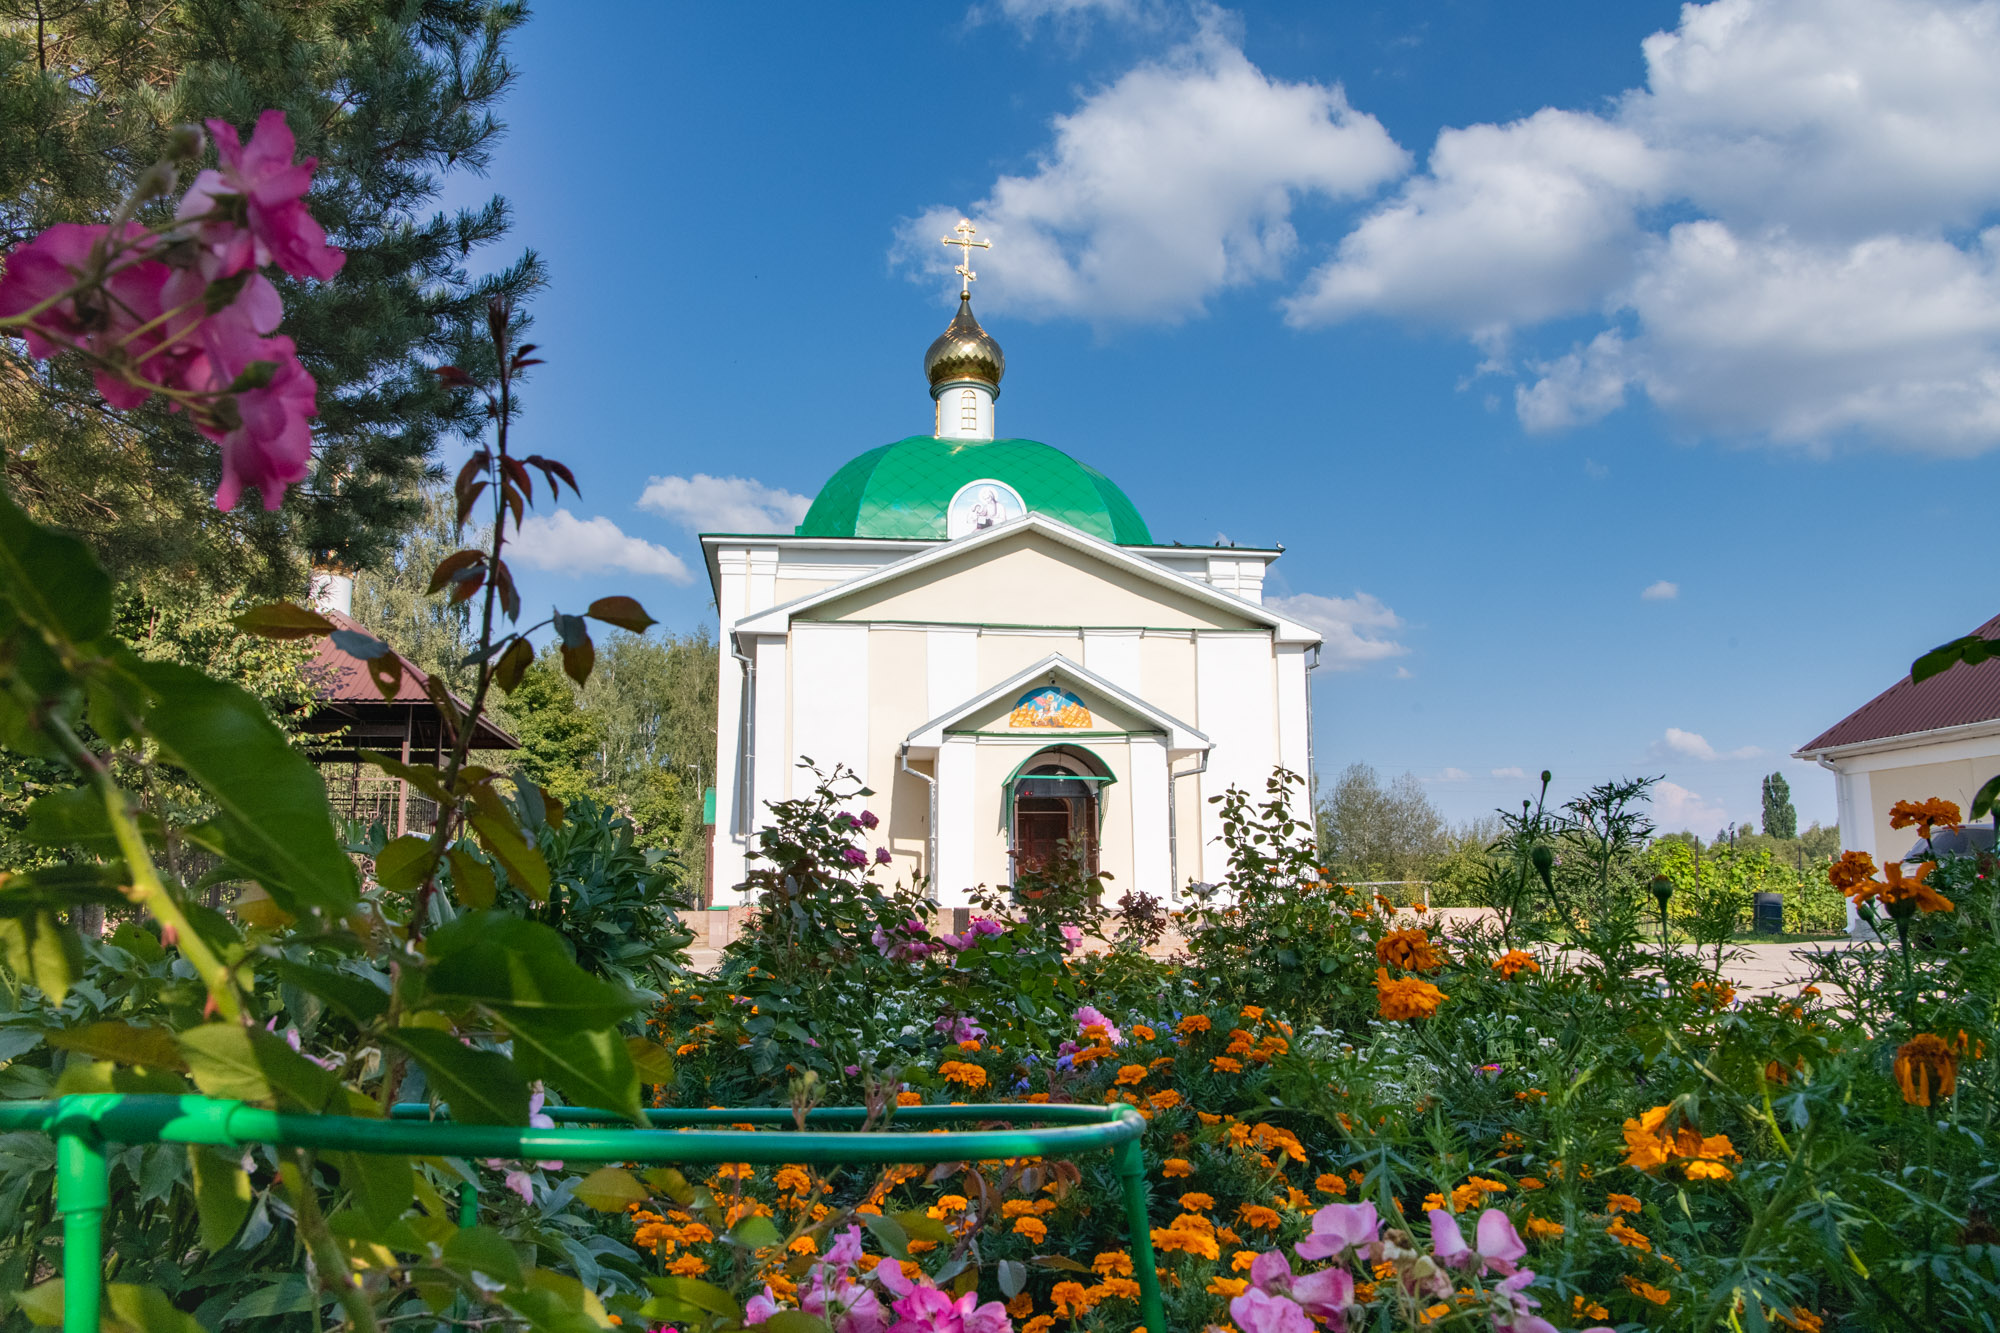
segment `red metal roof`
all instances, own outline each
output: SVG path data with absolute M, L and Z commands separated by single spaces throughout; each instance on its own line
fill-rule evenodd
M 429 675 L 391 646 L 402 668 L 402 677 L 394 696 L 384 697 L 369 676 L 365 664 L 334 646 L 330 638 L 318 639 L 313 659 L 303 668 L 308 681 L 325 706 L 308 722 L 308 730 L 329 730 L 390 709 L 434 719 L 438 713 L 424 689 Z M 486 717 L 481 718 L 474 749 L 516 749 L 520 743 Z M 339 629 L 366 634 L 382 642 L 381 637 L 349 616 L 329 608 L 315 608 Z M 462 711 L 469 705 L 453 692 L 450 696 Z
M 2000 659 L 1992 659 L 1974 666 L 1956 665 L 1918 685 L 1908 675 L 1801 748 L 1801 754 L 2000 719 Z M 1972 631 L 1980 638 L 2000 639 L 2000 615 Z

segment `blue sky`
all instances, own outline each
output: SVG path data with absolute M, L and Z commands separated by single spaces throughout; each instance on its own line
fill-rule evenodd
M 1993 6 L 1862 0 L 1724 0 L 1706 7 L 1478 2 L 1202 7 L 1157 0 L 984 0 L 969 7 L 547 4 L 515 44 L 521 76 L 491 176 L 453 186 L 458 202 L 500 190 L 554 278 L 533 309 L 547 364 L 527 389 L 526 443 L 573 464 L 584 488 L 524 551 L 549 567 L 520 570 L 529 608 L 628 591 L 675 628 L 714 619 L 693 531 L 789 517 L 852 454 L 930 427 L 920 356 L 951 313 L 942 224 L 966 213 L 991 237 L 974 305 L 1009 357 L 999 430 L 1057 445 L 1117 479 L 1162 540 L 1287 546 L 1269 591 L 1328 630 L 1331 647 L 1314 689 L 1321 774 L 1357 760 L 1418 776 L 1454 820 L 1515 801 L 1544 766 L 1562 791 L 1620 775 L 1661 774 L 1668 827 L 1757 818 L 1759 775 L 1782 767 L 1804 819 L 1832 819 L 1832 778 L 1783 756 L 1898 677 L 1914 655 L 1992 614 L 1954 589 L 1973 572 L 2000 422 L 2000 185 L 2000 12 Z

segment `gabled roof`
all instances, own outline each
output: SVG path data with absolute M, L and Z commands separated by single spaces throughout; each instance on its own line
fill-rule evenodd
M 914 748 L 931 748 L 943 742 L 945 733 L 954 724 L 1013 695 L 1049 675 L 1082 687 L 1150 723 L 1153 729 L 1166 733 L 1170 750 L 1206 750 L 1212 746 L 1208 736 L 1060 654 L 1053 654 L 957 705 L 911 732 L 905 743 Z M 1060 729 L 1050 729 L 1044 734 L 1052 743 L 1063 739 Z
M 1318 644 L 1323 635 L 1262 605 L 1168 569 L 1150 559 L 1047 516 L 1032 512 L 976 534 L 936 545 L 848 580 L 748 616 L 731 627 L 737 632 L 777 634 L 787 632 L 791 618 L 813 608 L 887 583 L 910 573 L 1031 530 L 1136 575 L 1143 580 L 1275 630 L 1278 643 Z
M 1794 757 L 1811 758 L 1825 752 L 1991 722 L 2000 722 L 2000 659 L 1991 659 L 1975 666 L 1956 665 L 1918 685 L 1908 675 L 1801 748 Z M 2000 639 L 2000 615 L 1972 631 L 1979 638 Z
M 362 662 L 334 646 L 329 637 L 317 639 L 312 658 L 301 670 L 319 702 L 306 722 L 306 730 L 323 733 L 394 714 L 412 713 L 419 718 L 436 719 L 439 711 L 426 692 L 429 675 L 390 645 L 403 671 L 395 695 L 384 699 Z M 473 744 L 474 749 L 519 749 L 519 741 L 493 723 L 490 717 L 482 716 Z M 350 616 L 331 608 L 319 608 L 319 612 L 337 628 L 379 637 Z M 470 706 L 454 693 L 446 692 L 462 713 Z

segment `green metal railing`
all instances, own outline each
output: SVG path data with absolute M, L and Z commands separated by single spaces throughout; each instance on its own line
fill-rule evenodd
M 902 1107 L 893 1123 L 925 1126 L 998 1121 L 1011 1127 L 950 1132 L 821 1132 L 700 1129 L 719 1124 L 793 1125 L 790 1108 L 659 1109 L 648 1112 L 652 1128 L 600 1127 L 623 1121 L 615 1113 L 589 1108 L 545 1107 L 556 1128 L 457 1124 L 425 1104 L 397 1104 L 390 1120 L 281 1113 L 236 1102 L 195 1096 L 79 1095 L 44 1101 L 0 1102 L 0 1131 L 39 1131 L 56 1139 L 57 1203 L 63 1226 L 63 1333 L 98 1333 L 100 1316 L 104 1216 L 110 1200 L 107 1146 L 164 1143 L 238 1149 L 261 1145 L 379 1154 L 662 1164 L 741 1162 L 765 1164 L 929 1163 L 1031 1157 L 1073 1157 L 1109 1149 L 1121 1184 L 1144 1326 L 1152 1333 L 1166 1333 L 1147 1211 L 1141 1138 L 1146 1123 L 1131 1107 L 1048 1104 Z M 808 1125 L 859 1131 L 867 1114 L 858 1108 L 819 1108 L 807 1113 Z M 470 1185 L 460 1190 L 460 1226 L 477 1222 L 477 1192 Z M 1011 1128 L 1015 1122 L 1041 1122 L 1045 1128 Z

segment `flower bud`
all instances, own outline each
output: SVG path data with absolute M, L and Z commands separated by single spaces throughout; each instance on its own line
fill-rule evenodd
M 174 161 L 191 161 L 199 157 L 205 148 L 206 138 L 200 127 L 192 124 L 175 126 L 170 133 L 166 145 L 167 158 Z
M 1653 878 L 1650 885 L 1651 891 L 1664 913 L 1674 890 L 1673 882 L 1665 875 L 1660 875 Z
M 1546 886 L 1552 889 L 1551 871 L 1556 860 L 1553 851 L 1545 845 L 1537 845 L 1531 852 L 1531 862 L 1537 874 Z
M 170 162 L 155 162 L 144 171 L 133 188 L 134 200 L 141 201 L 172 194 L 177 185 L 178 173 Z

